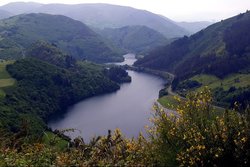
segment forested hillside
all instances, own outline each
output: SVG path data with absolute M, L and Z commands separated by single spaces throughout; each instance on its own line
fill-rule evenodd
M 25 58 L 27 59 L 18 60 L 12 65 L 7 66 L 7 70 L 12 77 L 16 79 L 17 83 L 10 91 L 6 92 L 6 96 L 1 102 L 1 125 L 12 131 L 14 127 L 19 127 L 23 117 L 28 117 L 27 119 L 35 122 L 32 122 L 39 125 L 41 125 L 34 120 L 39 119 L 46 121 L 53 115 L 58 114 L 62 115 L 66 111 L 67 107 L 85 98 L 99 94 L 110 92 L 119 89 L 119 85 L 113 82 L 104 75 L 101 67 L 88 63 L 78 63 L 73 67 L 67 69 L 55 66 L 33 58 Z M 13 125 L 13 121 L 17 123 Z
M 12 3 L 5 5 L 0 8 L 15 14 L 32 13 L 46 13 L 50 14 L 63 15 L 74 19 L 83 22 L 89 26 L 102 29 L 105 28 L 120 28 L 125 26 L 142 25 L 149 27 L 165 35 L 165 37 L 170 38 L 181 37 L 190 33 L 183 28 L 177 25 L 174 21 L 169 19 L 170 18 L 163 17 L 145 10 L 137 9 L 125 6 L 121 6 L 115 5 L 98 3 L 88 4 L 78 4 L 74 5 L 60 4 L 49 4 L 27 3 L 21 3 Z
M 68 107 L 86 98 L 118 90 L 120 87 L 118 83 L 126 82 L 132 80 L 123 69 L 117 68 L 106 69 L 102 66 L 85 61 L 78 61 L 65 53 L 58 48 L 43 41 L 40 41 L 30 47 L 29 49 L 27 58 L 21 59 L 11 63 L 2 63 L 1 75 L 2 73 L 15 82 L 15 84 L 9 84 L 8 88 L 2 89 L 4 96 L 0 97 L 0 129 L 2 128 L 10 132 L 18 132 L 22 126 L 23 120 L 28 121 L 30 129 L 30 133 L 32 136 L 41 135 L 43 130 L 47 129 L 46 122 L 52 117 L 54 118 L 58 115 L 62 116 L 66 112 Z M 3 64 L 8 64 L 7 66 Z
M 0 21 L 0 32 L 1 36 L 0 47 L 1 48 L 0 53 L 2 59 L 14 59 L 26 56 L 26 49 L 32 44 L 39 40 L 43 40 L 58 46 L 61 49 L 75 58 L 81 60 L 85 59 L 90 60 L 96 62 L 102 62 L 119 61 L 123 60 L 118 50 L 110 45 L 92 30 L 82 23 L 69 18 L 64 16 L 43 14 L 27 14 L 25 15 L 20 15 L 16 16 L 6 19 Z
M 61 167 L 110 166 L 195 167 L 250 167 L 250 161 L 250 11 L 214 24 L 188 37 L 189 32 L 170 19 L 150 12 L 129 7 L 105 4 L 81 4 L 77 5 L 55 4 L 42 4 L 30 2 L 19 2 L 0 6 L 0 167 Z M 197 3 L 188 2 L 187 4 L 197 5 L 200 10 L 195 9 L 190 15 L 209 10 L 212 15 L 216 14 L 215 9 L 204 8 Z M 187 26 L 193 31 L 202 24 L 181 23 L 183 27 Z M 231 3 L 218 3 L 219 10 L 223 13 L 222 7 L 230 6 L 229 10 L 233 10 Z M 182 4 L 181 10 L 186 10 L 188 6 Z M 132 52 L 136 54 L 127 54 L 122 57 L 125 52 Z M 166 1 L 163 7 L 171 3 Z
M 250 11 L 212 25 L 205 29 L 189 37 L 184 37 L 174 42 L 159 49 L 156 49 L 143 59 L 139 60 L 136 64 L 137 66 L 141 66 L 170 71 L 176 74 L 179 78 L 183 79 L 198 74 L 203 73 L 212 74 L 222 78 L 227 75 L 232 73 L 249 70 L 250 54 L 249 46 L 250 44 L 250 35 L 248 30 L 250 27 Z
M 140 66 L 167 71 L 174 73 L 176 76 L 172 86 L 180 93 L 184 95 L 191 90 L 196 90 L 203 86 L 208 86 L 213 89 L 215 101 L 219 102 L 219 105 L 230 107 L 234 106 L 235 101 L 240 102 L 245 109 L 249 103 L 250 93 L 249 89 L 250 83 L 249 75 L 250 69 L 250 35 L 249 31 L 250 27 L 250 12 L 244 13 L 212 25 L 205 29 L 189 37 L 184 37 L 175 41 L 169 45 L 156 49 L 147 56 L 134 63 L 138 66 Z
M 122 48 L 127 52 L 129 52 L 139 54 L 144 54 L 148 52 L 154 48 L 165 45 L 171 41 L 169 40 L 168 40 L 160 33 L 152 29 L 145 26 L 124 26 L 126 27 L 111 29 L 113 28 L 106 28 L 102 30 L 99 30 L 98 33 L 105 38 L 113 42 L 117 47 Z
M 26 54 L 29 57 L 37 58 L 38 59 L 49 63 L 60 67 L 65 68 L 74 67 L 76 64 L 76 59 L 69 55 L 68 55 L 60 50 L 58 47 L 52 44 L 52 45 L 44 41 L 38 41 L 29 47 L 28 48 Z

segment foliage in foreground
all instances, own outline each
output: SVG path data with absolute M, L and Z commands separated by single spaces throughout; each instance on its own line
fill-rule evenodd
M 149 154 L 146 150 L 148 149 L 150 143 L 141 135 L 136 139 L 126 139 L 117 128 L 112 136 L 110 130 L 108 135 L 92 139 L 92 140 L 89 144 L 85 144 L 81 138 L 76 138 L 71 144 L 71 146 L 62 151 L 55 147 L 53 143 L 51 143 L 48 145 L 38 142 L 31 144 L 24 143 L 18 147 L 11 147 L 8 142 L 1 139 L 0 160 L 0 166 L 16 166 L 20 167 L 25 166 L 48 166 L 52 165 L 59 166 L 96 166 L 119 165 L 117 166 L 126 165 L 130 166 L 141 165 L 149 165 L 153 163 L 149 161 L 151 159 Z
M 155 105 L 155 113 L 152 119 L 153 125 L 147 129 L 150 137 L 146 139 L 141 133 L 137 139 L 128 139 L 123 136 L 119 130 L 115 130 L 113 136 L 110 131 L 108 135 L 92 139 L 90 143 L 86 144 L 80 137 L 71 142 L 69 147 L 63 150 L 59 150 L 53 143 L 45 144 L 37 141 L 32 144 L 27 144 L 24 139 L 28 137 L 24 134 L 21 138 L 19 134 L 13 137 L 9 136 L 4 136 L 5 133 L 1 131 L 0 139 L 0 166 L 48 166 L 52 165 L 57 166 L 112 166 L 116 165 L 121 166 L 212 166 L 248 166 L 250 157 L 250 140 L 249 142 L 250 132 L 249 123 L 250 115 L 249 110 L 244 114 L 240 114 L 235 110 L 222 113 L 215 113 L 211 105 L 212 100 L 210 90 L 204 89 L 202 92 L 190 94 L 188 100 L 179 105 L 176 113 L 167 113 Z M 17 144 L 13 145 L 12 139 L 16 143 L 22 141 Z
M 163 165 L 174 166 L 172 165 L 189 166 L 245 166 L 249 165 L 250 153 L 250 140 L 249 142 L 250 132 L 249 123 L 250 115 L 249 110 L 244 114 L 240 115 L 236 110 L 230 111 L 226 111 L 223 113 L 216 113 L 211 105 L 212 100 L 211 93 L 207 88 L 198 93 L 189 94 L 187 101 L 182 102 L 177 109 L 177 114 L 169 114 L 156 107 L 156 113 L 153 120 L 154 126 L 150 129 L 152 140 L 152 144 L 154 147 L 155 154 L 158 155 L 156 160 Z

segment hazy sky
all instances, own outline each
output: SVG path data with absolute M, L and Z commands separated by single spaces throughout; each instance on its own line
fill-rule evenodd
M 129 6 L 140 9 L 144 9 L 150 11 L 154 13 L 163 15 L 171 19 L 178 21 L 198 21 L 202 20 L 213 21 L 218 21 L 244 12 L 248 9 L 250 9 L 250 0 L 30 0 L 28 1 L 24 0 L 22 1 L 29 2 L 29 1 L 44 3 L 63 3 L 67 4 L 90 3 L 105 3 Z M 1 0 L 0 5 L 3 5 L 12 2 L 19 1 L 17 0 Z

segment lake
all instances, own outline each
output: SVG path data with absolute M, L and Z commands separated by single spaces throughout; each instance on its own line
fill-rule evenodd
M 140 131 L 144 132 L 144 126 L 150 123 L 148 119 L 153 114 L 152 108 L 153 104 L 157 99 L 159 90 L 163 88 L 165 81 L 159 77 L 144 73 L 137 72 L 133 71 L 128 71 L 128 72 L 132 79 L 131 83 L 122 84 L 119 90 L 115 92 L 86 99 L 78 103 L 71 107 L 64 117 L 50 122 L 49 125 L 52 129 L 56 129 L 73 128 L 77 129 L 81 132 L 76 132 L 68 135 L 75 137 L 80 135 L 87 141 L 94 136 L 103 135 L 107 135 L 109 129 L 113 130 L 116 128 L 120 128 L 124 134 L 128 137 L 136 137 Z M 116 64 L 125 64 L 132 65 L 136 60 L 133 54 L 128 54 L 124 56 L 125 58 L 125 62 Z

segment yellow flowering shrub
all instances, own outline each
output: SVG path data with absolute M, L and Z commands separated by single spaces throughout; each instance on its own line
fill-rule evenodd
M 151 120 L 153 124 L 147 128 L 149 137 L 147 139 L 141 134 L 136 138 L 129 139 L 122 135 L 121 131 L 117 128 L 112 134 L 110 130 L 107 136 L 102 136 L 92 139 L 87 145 L 80 136 L 69 143 L 68 148 L 60 149 L 57 148 L 56 142 L 59 142 L 60 134 L 64 131 L 53 134 L 58 136 L 51 138 L 50 142 L 44 143 L 39 140 L 30 142 L 28 134 L 25 129 L 16 134 L 10 134 L 0 129 L 0 167 L 39 167 L 54 166 L 58 167 L 79 166 L 249 166 L 250 162 L 250 130 L 249 126 L 250 116 L 250 112 L 248 109 L 245 113 L 241 114 L 235 110 L 231 110 L 221 113 L 215 112 L 211 104 L 212 100 L 210 90 L 206 88 L 200 92 L 190 94 L 185 102 L 178 99 L 180 103 L 176 112 L 168 112 L 158 106 L 154 106 L 155 112 L 154 116 Z
M 68 166 L 76 165 L 81 166 L 122 166 L 126 165 L 131 166 L 145 165 L 150 164 L 149 155 L 147 155 L 147 148 L 149 144 L 147 140 L 141 135 L 136 139 L 127 139 L 124 137 L 119 129 L 116 129 L 113 135 L 111 135 L 111 130 L 107 136 L 102 136 L 94 139 L 88 144 L 84 144 L 83 140 L 80 138 L 77 139 L 78 141 L 75 140 L 75 147 L 71 148 L 67 153 L 63 152 L 57 156 L 56 163 L 59 166 L 65 165 Z
M 250 134 L 249 127 L 249 110 L 244 114 L 240 114 L 236 111 L 226 111 L 220 114 L 215 112 L 211 103 L 212 102 L 211 93 L 209 89 L 206 88 L 200 92 L 189 94 L 187 100 L 181 102 L 177 109 L 177 113 L 173 114 L 168 113 L 156 106 L 156 112 L 153 121 L 153 126 L 150 130 L 153 145 L 155 145 L 154 153 L 158 155 L 158 161 L 165 166 L 175 166 L 173 165 L 183 166 L 245 166 L 249 165 L 250 152 L 249 141 Z
M 1 145 L 4 143 L 1 143 L 0 154 L 0 166 L 30 167 L 53 166 L 65 167 L 72 166 L 148 166 L 153 164 L 152 157 L 153 157 L 148 150 L 151 148 L 150 143 L 140 134 L 138 138 L 134 139 L 127 139 L 124 137 L 119 129 L 115 129 L 113 136 L 110 130 L 108 136 L 101 136 L 97 138 L 92 139 L 89 144 L 85 144 L 82 138 L 76 138 L 71 144 L 72 146 L 64 150 L 59 150 L 52 145 L 50 145 L 39 143 L 32 144 L 22 143 L 20 147 L 16 148 L 9 145 Z

